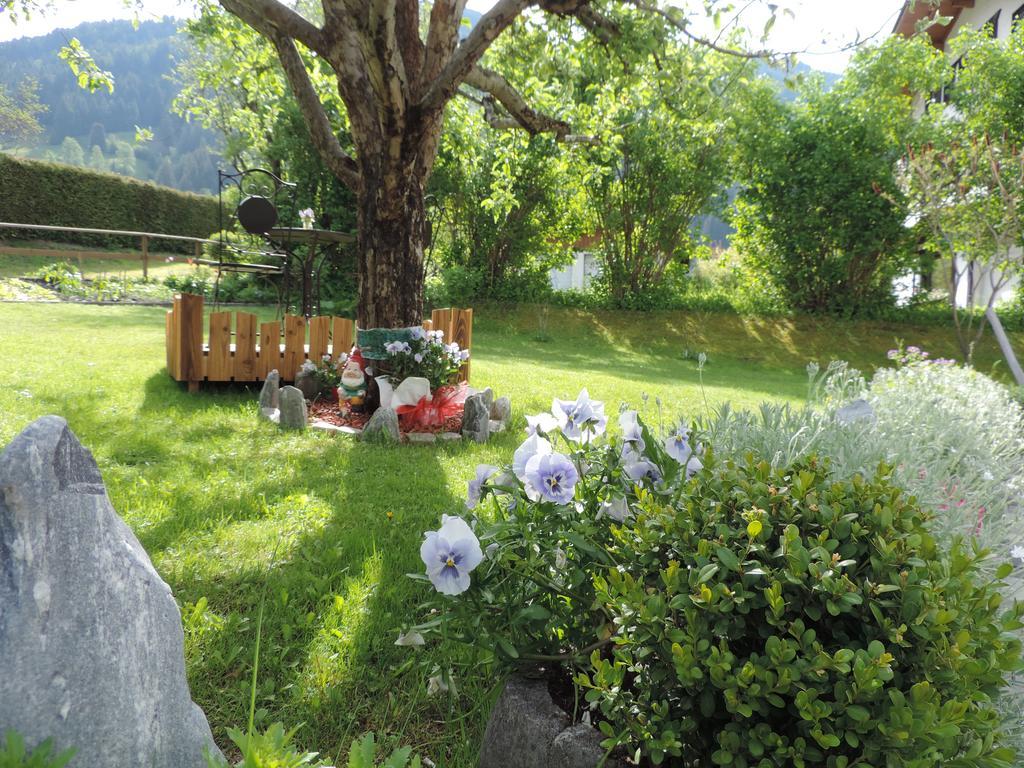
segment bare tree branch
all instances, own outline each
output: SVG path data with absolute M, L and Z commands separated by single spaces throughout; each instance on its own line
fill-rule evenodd
M 345 151 L 333 131 L 321 101 L 314 88 L 304 64 L 292 40 L 282 35 L 274 35 L 271 39 L 277 50 L 287 79 L 309 129 L 311 139 L 325 163 L 335 175 L 354 191 L 359 189 L 360 177 L 356 163 Z
M 255 29 L 268 36 L 265 30 L 271 27 L 280 33 L 303 43 L 306 47 L 324 55 L 324 40 L 322 30 L 295 11 L 277 0 L 221 0 L 221 5 L 227 10 Z
M 455 93 L 461 83 L 477 63 L 494 40 L 528 7 L 532 4 L 534 0 L 499 0 L 496 4 L 485 14 L 479 20 L 465 40 L 458 46 L 420 102 L 420 108 L 426 112 L 441 109 L 444 105 Z

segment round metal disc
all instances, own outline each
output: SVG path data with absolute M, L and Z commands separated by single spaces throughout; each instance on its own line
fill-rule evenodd
M 244 229 L 251 234 L 266 234 L 277 222 L 278 215 L 275 207 L 271 201 L 264 196 L 253 195 L 244 199 L 239 205 L 236 212 L 237 219 Z

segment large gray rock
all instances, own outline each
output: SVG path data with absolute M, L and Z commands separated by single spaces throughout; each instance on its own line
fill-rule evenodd
M 259 400 L 259 406 L 262 412 L 266 409 L 279 409 L 280 374 L 277 370 L 273 370 L 267 376 L 260 393 Z
M 492 711 L 486 727 L 480 754 L 479 768 L 544 768 L 547 764 L 548 753 L 556 737 L 571 724 L 569 718 L 552 700 L 548 692 L 546 681 L 512 677 L 507 682 Z
M 463 435 L 474 440 L 479 443 L 487 442 L 490 432 L 490 404 L 486 402 L 483 392 L 468 397 L 464 404 L 463 424 L 462 431 Z
M 305 397 L 300 390 L 292 386 L 286 386 L 280 389 L 280 412 L 279 423 L 282 428 L 295 429 L 306 429 L 308 421 L 308 415 Z
M 485 732 L 479 758 L 479 768 L 598 768 L 606 752 L 600 745 L 601 735 L 593 726 L 582 724 L 570 725 L 570 717 L 551 699 L 546 681 L 512 677 L 508 681 L 492 711 Z M 602 764 L 607 768 L 624 768 L 624 763 L 614 758 L 610 758 Z
M 92 454 L 82 447 L 63 419 L 49 415 L 29 425 L 0 455 L 0 732 L 14 728 L 32 745 L 52 736 L 58 749 L 76 748 L 71 768 L 138 766 L 149 768 L 203 768 L 205 748 L 217 754 L 204 713 L 192 702 L 185 676 L 181 614 L 167 584 L 159 577 L 138 540 L 113 510 Z
M 400 441 L 400 431 L 397 413 L 393 409 L 380 407 L 376 410 L 363 428 L 362 437 L 363 441 L 373 441 L 396 442 Z

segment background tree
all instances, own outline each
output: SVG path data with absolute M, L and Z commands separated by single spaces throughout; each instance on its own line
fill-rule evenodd
M 916 246 L 904 225 L 908 206 L 897 181 L 896 166 L 910 137 L 919 130 L 914 119 L 914 97 L 938 87 L 946 68 L 941 55 L 917 37 L 912 41 L 893 40 L 859 54 L 833 90 L 825 91 L 818 80 L 809 81 L 796 104 L 784 104 L 776 99 L 754 101 L 740 118 L 743 136 L 740 153 L 742 187 L 736 205 L 737 244 L 752 267 L 768 275 L 796 310 L 845 314 L 869 313 L 894 303 L 893 279 L 916 262 Z
M 274 0 L 221 0 L 222 6 L 264 36 L 273 45 L 315 145 L 330 170 L 357 195 L 359 269 L 359 319 L 361 326 L 400 326 L 419 322 L 422 314 L 424 244 L 427 222 L 423 195 L 437 156 L 445 107 L 463 87 L 475 90 L 505 113 L 505 118 L 533 133 L 549 132 L 562 139 L 571 133 L 567 122 L 535 110 L 507 78 L 481 61 L 491 44 L 520 17 L 535 8 L 578 25 L 576 39 L 585 30 L 612 44 L 634 16 L 616 3 L 600 8 L 587 0 L 499 0 L 459 42 L 465 0 L 436 0 L 421 27 L 420 4 L 414 0 L 377 4 L 347 0 L 324 0 L 322 23 Z M 325 60 L 333 71 L 350 131 L 339 138 L 310 72 L 314 59 Z M 686 9 L 661 9 L 633 0 L 646 14 L 655 14 L 679 34 L 699 39 L 691 24 L 693 13 Z M 726 4 L 711 1 L 700 6 L 699 14 L 722 12 Z
M 1000 290 L 1024 268 L 1021 246 L 1024 233 L 1024 152 L 1003 138 L 964 136 L 960 126 L 945 123 L 945 135 L 934 144 L 910 151 L 905 163 L 904 183 L 917 215 L 926 223 L 932 235 L 932 242 L 948 260 L 950 284 L 949 301 L 962 355 L 970 363 L 976 344 L 980 341 Z M 966 300 L 962 311 L 958 302 L 961 287 Z M 979 296 L 982 281 L 988 295 L 983 301 Z M 969 253 L 969 259 L 961 260 L 956 257 Z M 972 269 L 975 264 L 984 268 L 976 272 Z M 1018 366 L 1015 373 L 1022 380 Z
M 13 93 L 8 87 L 0 82 L 0 149 L 8 147 L 26 144 L 37 138 L 42 131 L 38 117 L 47 109 L 38 99 L 38 82 L 26 77 Z
M 731 135 L 728 115 L 756 74 L 756 62 L 726 55 L 694 43 L 667 41 L 662 51 L 649 51 L 623 68 L 620 63 L 584 57 L 586 67 L 581 72 L 579 121 L 600 140 L 580 150 L 590 164 L 585 184 L 592 231 L 600 235 L 601 284 L 615 305 L 636 308 L 655 306 L 671 271 L 684 274 L 700 242 L 693 227 L 696 217 L 717 211 L 730 184 Z

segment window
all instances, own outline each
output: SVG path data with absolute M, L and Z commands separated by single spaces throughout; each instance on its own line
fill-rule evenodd
M 989 33 L 991 38 L 998 38 L 999 23 L 999 19 L 1001 12 L 1001 10 L 995 13 L 986 23 L 986 24 L 990 29 Z

